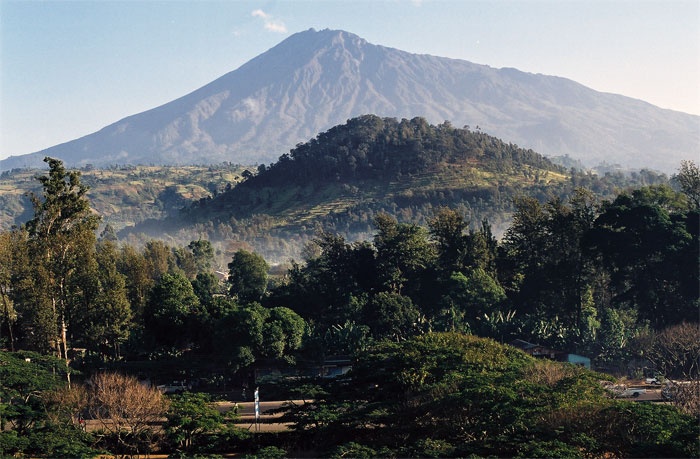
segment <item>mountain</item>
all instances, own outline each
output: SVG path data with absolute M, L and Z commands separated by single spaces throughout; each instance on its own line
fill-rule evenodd
M 350 118 L 364 114 L 401 118 L 423 117 L 433 124 L 448 120 L 456 126 L 467 125 L 547 155 L 567 155 L 589 166 L 605 162 L 632 168 L 651 168 L 667 172 L 675 171 L 682 159 L 696 158 L 700 141 L 700 117 L 663 109 L 638 100 L 611 94 L 601 93 L 564 78 L 527 73 L 508 68 L 497 69 L 460 60 L 414 54 L 369 43 L 357 36 L 344 31 L 310 29 L 293 35 L 271 49 L 211 83 L 170 103 L 126 118 L 84 137 L 36 153 L 0 160 L 0 170 L 39 165 L 45 155 L 62 159 L 69 166 L 127 164 L 198 164 L 228 162 L 243 164 L 269 163 L 299 143 Z

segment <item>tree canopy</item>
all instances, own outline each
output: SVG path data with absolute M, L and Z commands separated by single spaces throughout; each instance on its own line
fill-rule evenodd
M 330 456 L 435 457 L 497 456 L 502 457 L 580 457 L 618 455 L 624 457 L 687 456 L 697 454 L 697 443 L 688 440 L 700 432 L 694 418 L 663 406 L 638 405 L 609 398 L 599 381 L 600 375 L 578 367 L 533 358 L 512 347 L 501 345 L 491 340 L 455 333 L 430 333 L 399 342 L 384 342 L 359 355 L 348 378 L 332 381 L 314 390 L 314 400 L 303 405 L 289 407 L 287 419 L 293 422 L 301 443 L 309 442 Z M 664 429 L 654 428 L 656 421 L 663 422 Z M 303 386 L 308 394 L 311 387 Z

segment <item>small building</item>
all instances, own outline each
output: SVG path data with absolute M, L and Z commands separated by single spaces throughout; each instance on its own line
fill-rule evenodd
M 341 355 L 339 356 L 330 356 L 326 358 L 320 368 L 319 375 L 324 378 L 332 378 L 344 375 L 352 369 L 352 362 L 349 356 Z
M 536 358 L 546 358 L 554 360 L 557 352 L 553 350 L 541 345 L 528 342 L 520 339 L 516 339 L 509 344 Z
M 566 362 L 582 366 L 588 369 L 592 368 L 590 358 L 575 354 L 564 352 L 554 350 L 541 345 L 528 342 L 520 339 L 517 339 L 509 343 L 509 344 L 536 358 L 545 358 L 562 362 Z
M 585 367 L 585 368 L 590 369 L 591 367 L 591 362 L 590 358 L 583 356 L 575 354 L 565 353 L 557 353 L 555 357 L 556 360 L 562 362 L 566 362 Z

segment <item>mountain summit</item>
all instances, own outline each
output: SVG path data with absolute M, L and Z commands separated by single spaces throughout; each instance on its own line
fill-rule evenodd
M 423 117 L 433 124 L 448 120 L 456 126 L 469 125 L 506 140 L 547 155 L 568 155 L 590 166 L 605 161 L 635 168 L 646 167 L 669 172 L 675 170 L 682 159 L 696 157 L 700 138 L 700 117 L 662 109 L 641 101 L 617 95 L 601 93 L 564 78 L 526 73 L 511 68 L 497 69 L 460 60 L 411 53 L 372 44 L 346 31 L 310 29 L 293 35 L 271 49 L 207 85 L 165 105 L 126 118 L 81 138 L 36 153 L 0 160 L 0 170 L 40 164 L 44 156 L 60 157 L 68 166 L 126 164 L 200 164 L 226 161 L 243 164 L 270 163 L 299 143 L 350 118 L 364 114 L 401 118 Z

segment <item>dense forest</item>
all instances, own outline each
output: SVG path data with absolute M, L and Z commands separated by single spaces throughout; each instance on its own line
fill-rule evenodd
M 215 251 L 210 241 L 200 238 L 178 247 L 151 239 L 142 248 L 118 241 L 113 231 L 100 231 L 79 172 L 66 170 L 60 161 L 48 158 L 49 174 L 40 177 L 41 192 L 31 196 L 35 214 L 25 225 L 0 233 L 0 340 L 4 349 L 0 421 L 10 430 L 0 432 L 2 454 L 76 455 L 65 448 L 99 448 L 129 452 L 152 451 L 153 431 L 137 435 L 136 427 L 96 437 L 76 430 L 76 420 L 60 410 L 79 402 L 31 395 L 60 387 L 58 376 L 74 386 L 106 369 L 158 379 L 180 377 L 197 380 L 211 390 L 252 382 L 253 370 L 264 365 L 302 373 L 333 355 L 347 355 L 356 361 L 350 379 L 304 387 L 316 402 L 287 413 L 300 434 L 283 442 L 290 451 L 318 448 L 316 454 L 344 456 L 540 456 L 551 450 L 569 456 L 655 456 L 661 450 L 688 457 L 697 456 L 697 408 L 683 411 L 673 407 L 621 405 L 607 397 L 597 379 L 609 377 L 557 364 L 538 363 L 504 343 L 519 339 L 590 357 L 595 370 L 638 378 L 649 371 L 667 378 L 699 379 L 699 273 L 700 171 L 693 162 L 683 162 L 671 186 L 654 185 L 623 191 L 604 201 L 583 187 L 543 200 L 523 195 L 513 201 L 513 221 L 498 241 L 487 219 L 473 225 L 463 208 L 435 207 L 424 225 L 404 222 L 387 212 L 377 212 L 371 220 L 372 237 L 351 242 L 338 233 L 318 230 L 300 259 L 274 271 L 262 255 L 242 248 L 232 254 L 225 273 L 215 273 Z M 595 429 L 605 424 L 652 429 L 623 438 Z M 432 168 L 429 160 L 414 160 L 384 170 L 388 178 L 413 174 L 416 161 Z M 289 169 L 274 165 L 235 188 L 249 188 Z M 537 157 L 510 155 L 509 162 L 556 170 Z M 163 448 L 184 451 L 195 444 L 173 438 Z M 172 401 L 174 407 L 203 407 L 207 399 Z M 238 434 L 216 432 L 233 448 Z M 57 428 L 66 430 L 70 445 L 62 444 L 56 436 Z M 84 404 L 100 380 L 91 378 Z M 302 164 L 293 179 L 304 183 Z M 664 432 L 653 425 L 664 419 Z M 591 416 L 579 415 L 585 405 Z

